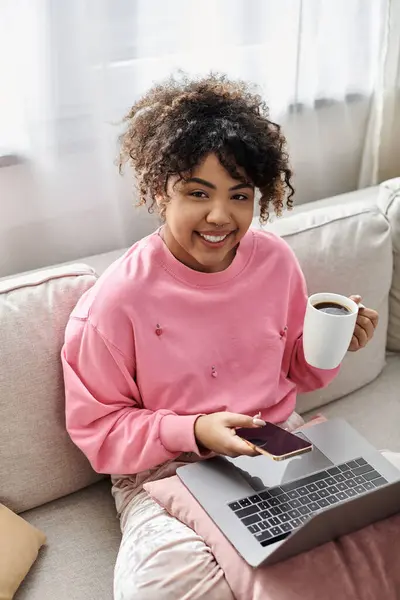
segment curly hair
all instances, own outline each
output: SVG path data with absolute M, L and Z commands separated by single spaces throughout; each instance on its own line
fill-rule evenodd
M 128 125 L 120 138 L 119 171 L 128 162 L 133 168 L 139 195 L 139 205 L 148 205 L 149 212 L 153 212 L 156 195 L 166 195 L 168 177 L 178 175 L 181 180 L 190 177 L 194 169 L 207 154 L 215 153 L 220 162 L 234 179 L 244 180 L 237 167 L 243 169 L 247 177 L 260 192 L 260 220 L 265 223 L 269 217 L 269 206 L 271 202 L 277 216 L 281 216 L 285 198 L 287 207 L 291 209 L 294 190 L 291 183 L 292 172 L 289 165 L 285 138 L 282 134 L 280 126 L 270 120 L 268 108 L 259 95 L 253 92 L 245 82 L 234 82 L 221 75 L 212 74 L 205 78 L 191 80 L 186 77 L 172 78 L 153 87 L 133 105 L 123 121 Z

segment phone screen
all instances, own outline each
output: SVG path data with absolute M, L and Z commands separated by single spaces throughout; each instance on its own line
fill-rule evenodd
M 236 432 L 238 436 L 248 441 L 258 447 L 263 449 L 270 454 L 274 456 L 283 456 L 298 451 L 307 449 L 312 447 L 312 443 L 285 430 L 274 424 L 267 422 L 265 426 L 257 428 L 238 428 Z

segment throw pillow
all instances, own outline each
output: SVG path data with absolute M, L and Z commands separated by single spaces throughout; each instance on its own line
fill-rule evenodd
M 46 541 L 45 535 L 23 519 L 0 503 L 0 600 L 11 600 L 23 580 L 37 557 L 40 548 Z

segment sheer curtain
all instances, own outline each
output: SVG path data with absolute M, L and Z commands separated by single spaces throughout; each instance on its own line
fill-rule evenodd
M 305 202 L 374 182 L 361 175 L 362 169 L 376 154 L 376 145 L 383 128 L 381 115 L 378 127 L 372 117 L 381 105 L 374 92 L 382 76 L 383 45 L 388 43 L 389 16 L 399 34 L 398 14 L 390 16 L 392 0 L 168 0 L 0 0 L 0 156 L 0 201 L 0 276 L 126 246 L 153 229 L 157 221 L 142 209 L 135 209 L 129 174 L 121 178 L 114 164 L 121 119 L 129 107 L 152 83 L 180 69 L 195 75 L 217 70 L 256 83 L 269 104 L 273 118 L 284 125 L 296 176 L 297 202 Z M 392 62 L 397 50 L 395 33 L 391 29 Z M 393 101 L 385 112 L 397 112 Z
M 384 4 L 383 21 L 383 26 L 380 57 L 369 115 L 368 125 L 359 177 L 359 187 L 364 187 L 375 184 L 395 176 L 400 176 L 400 0 L 392 0 Z

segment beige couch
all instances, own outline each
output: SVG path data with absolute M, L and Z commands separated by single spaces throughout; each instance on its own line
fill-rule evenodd
M 46 533 L 48 543 L 17 594 L 17 600 L 111 600 L 113 568 L 120 539 L 119 525 L 115 515 L 109 480 L 94 473 L 85 458 L 69 440 L 64 425 L 63 385 L 59 354 L 68 315 L 81 294 L 96 281 L 95 269 L 100 274 L 122 251 L 85 259 L 82 265 L 65 265 L 0 281 L 0 500 Z M 310 292 L 329 290 L 346 294 L 361 293 L 366 304 L 379 309 L 381 321 L 374 341 L 363 352 L 347 355 L 338 379 L 328 388 L 300 398 L 299 406 L 302 413 L 313 414 L 317 409 L 329 417 L 343 416 L 377 446 L 400 450 L 400 355 L 395 353 L 400 350 L 400 178 L 373 188 L 302 206 L 269 226 L 284 237 L 294 249 L 306 274 Z M 386 353 L 386 341 L 391 352 Z

